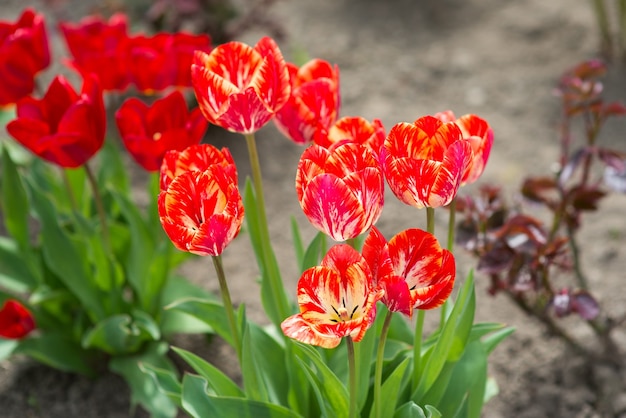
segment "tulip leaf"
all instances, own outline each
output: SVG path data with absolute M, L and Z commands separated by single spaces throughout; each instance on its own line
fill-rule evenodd
M 207 393 L 207 382 L 203 377 L 187 374 L 183 377 L 182 392 L 182 399 L 183 409 L 194 418 L 221 417 L 254 418 L 297 418 L 302 416 L 279 405 L 242 398 L 224 397 L 214 396 Z
M 18 293 L 25 293 L 35 288 L 40 281 L 32 270 L 24 258 L 16 242 L 9 238 L 0 236 L 0 287 Z
M 44 260 L 49 267 L 65 285 L 81 302 L 83 306 L 88 307 L 89 313 L 97 318 L 105 317 L 100 295 L 90 276 L 86 262 L 85 243 L 72 237 L 59 225 L 58 214 L 48 198 L 34 184 L 29 184 L 34 208 L 41 222 L 41 235 Z
M 109 369 L 113 372 L 122 376 L 130 387 L 131 391 L 131 404 L 134 406 L 139 404 L 149 412 L 152 418 L 172 418 L 176 416 L 177 410 L 175 403 L 165 394 L 159 390 L 159 387 L 152 377 L 143 371 L 148 365 L 158 368 L 174 372 L 175 368 L 165 355 L 168 349 L 168 345 L 163 342 L 152 342 L 145 347 L 142 351 L 132 355 L 118 356 L 112 358 L 109 363 Z
M 135 311 L 132 316 L 128 314 L 120 314 L 109 317 L 99 322 L 83 336 L 82 344 L 84 348 L 97 348 L 110 354 L 115 355 L 127 354 L 138 350 L 144 342 L 152 340 L 158 340 L 161 336 L 157 325 L 148 315 L 140 311 Z
M 491 354 L 491 353 L 501 342 L 515 331 L 515 328 L 511 327 L 506 327 L 496 331 L 482 339 L 482 342 L 487 355 Z
M 68 339 L 63 335 L 57 332 L 51 331 L 39 335 L 30 337 L 22 340 L 14 352 L 17 354 L 23 354 L 52 367 L 67 372 L 79 373 L 87 376 L 94 377 L 95 373 L 90 364 L 92 359 L 89 358 L 89 353 L 81 348 L 76 342 Z
M 175 373 L 171 370 L 165 369 L 146 363 L 139 363 L 139 369 L 145 373 L 152 377 L 160 392 L 164 394 L 178 407 L 182 407 L 182 385 Z
M 97 180 L 103 189 L 114 190 L 127 196 L 130 195 L 130 181 L 128 177 L 128 169 L 124 165 L 121 157 L 123 154 L 114 141 L 106 140 L 98 154 L 99 162 L 99 170 L 97 176 Z
M 470 332 L 474 317 L 475 299 L 473 275 L 470 274 L 461 288 L 457 299 L 450 315 L 447 319 L 440 332 L 438 333 L 436 343 L 429 348 L 422 362 L 425 366 L 421 375 L 420 380 L 411 397 L 415 401 L 419 402 L 422 398 L 434 384 L 443 368 L 446 361 L 456 361 L 462 354 Z
M 166 306 L 165 309 L 183 312 L 196 318 L 208 325 L 229 344 L 234 347 L 234 342 L 229 325 L 227 316 L 223 306 L 216 302 L 204 299 L 196 298 L 182 298 Z
M 411 363 L 410 358 L 405 358 L 391 373 L 383 383 L 381 389 L 381 400 L 385 400 L 381 402 L 380 417 L 392 417 L 394 413 L 399 396 L 398 394 L 402 392 L 402 387 L 408 383 L 407 372 L 406 374 L 407 366 Z M 370 418 L 375 418 L 375 412 L 373 408 L 370 412 Z
M 19 340 L 7 339 L 1 339 L 0 337 L 0 361 L 2 361 L 6 359 L 11 356 L 19 344 Z
M 18 243 L 23 252 L 30 248 L 29 239 L 29 229 L 28 225 L 29 207 L 26 191 L 16 166 L 12 160 L 6 147 L 2 145 L 2 177 L 0 185 L 1 191 L 1 206 L 4 217 L 4 224 L 8 232 Z
M 442 414 L 434 407 L 430 405 L 426 405 L 423 409 L 413 401 L 410 401 L 400 407 L 393 416 L 395 418 L 441 418 Z M 426 414 L 424 411 L 425 408 Z
M 318 400 L 322 410 L 322 416 L 340 418 L 344 418 L 348 416 L 349 410 L 348 402 L 349 396 L 345 386 L 328 367 L 317 351 L 306 345 L 298 343 L 293 345 L 299 350 L 298 359 L 302 367 L 305 371 Z
M 279 327 L 284 318 L 288 315 L 289 304 L 282 282 L 276 257 L 272 247 L 271 242 L 265 242 L 262 238 L 259 213 L 260 209 L 257 202 L 250 179 L 247 180 L 243 198 L 245 207 L 246 219 L 250 240 L 254 250 L 258 266 L 261 273 L 261 300 L 265 312 L 275 326 Z M 273 287 L 273 283 L 281 285 Z
M 307 248 L 302 261 L 300 265 L 301 271 L 304 271 L 319 264 L 322 257 L 325 252 L 326 248 L 326 236 L 323 232 L 318 232 Z
M 444 396 L 438 404 L 439 409 L 443 416 L 456 417 L 479 418 L 483 404 L 487 378 L 487 355 L 480 341 L 474 341 L 468 345 L 462 358 L 456 363 L 450 379 L 449 379 Z
M 296 220 L 294 216 L 291 216 L 291 222 L 292 238 L 297 264 L 298 266 L 302 266 L 304 257 L 304 246 L 302 238 L 299 227 Z
M 181 334 L 204 334 L 213 333 L 213 328 L 205 322 L 184 312 L 173 309 L 161 309 L 160 324 L 161 331 L 164 335 Z M 216 299 L 215 295 L 191 283 L 186 279 L 179 276 L 174 276 L 167 281 L 160 296 L 159 305 L 166 306 L 172 304 L 179 300 L 191 298 L 198 298 L 211 301 Z
M 172 350 L 176 352 L 191 368 L 208 382 L 208 386 L 216 396 L 241 397 L 245 397 L 244 393 L 235 382 L 234 382 L 220 370 L 208 362 L 196 355 L 190 352 L 180 348 L 172 347 Z

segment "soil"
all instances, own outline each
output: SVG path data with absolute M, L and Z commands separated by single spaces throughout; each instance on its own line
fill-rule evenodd
M 487 169 L 479 183 L 498 182 L 512 196 L 526 174 L 549 173 L 558 154 L 559 101 L 552 92 L 561 72 L 584 60 L 599 56 L 599 38 L 590 2 L 579 0 L 479 0 L 389 0 L 343 0 L 275 1 L 266 12 L 284 33 L 278 44 L 289 61 L 305 56 L 322 58 L 339 66 L 341 72 L 342 116 L 353 115 L 381 119 L 387 130 L 397 123 L 451 108 L 458 115 L 474 112 L 489 121 L 495 132 L 495 142 Z M 610 367 L 586 362 L 538 322 L 525 315 L 503 296 L 491 297 L 486 290 L 488 283 L 478 276 L 478 320 L 500 322 L 514 326 L 517 331 L 497 348 L 490 359 L 490 370 L 501 392 L 484 407 L 485 418 L 512 417 L 626 417 L 626 377 Z M 129 417 L 129 397 L 120 378 L 110 374 L 96 381 L 57 372 L 22 358 L 0 363 L 0 417 Z M 625 195 L 614 195 L 602 202 L 601 210 L 585 217 L 582 232 L 583 262 L 595 294 L 607 315 L 618 318 L 625 316 L 626 226 L 624 219 Z M 298 274 L 292 255 L 289 222 L 293 214 L 309 238 L 314 233 L 300 213 L 292 178 L 302 149 L 284 138 L 270 125 L 258 132 L 271 233 L 286 283 L 294 295 Z M 254 319 L 265 321 L 254 283 L 257 274 L 247 240 L 236 240 L 223 256 L 235 303 L 244 303 Z M 27 4 L 50 13 L 49 32 L 55 37 L 54 16 L 80 16 L 92 10 L 79 0 L 47 2 L 3 0 L 0 10 L 1 19 L 14 19 Z M 403 205 L 390 194 L 378 226 L 388 237 L 407 227 L 424 225 L 425 214 Z M 182 337 L 174 343 L 201 354 L 227 369 L 232 357 L 226 348 L 197 337 Z M 247 155 L 242 138 L 210 128 L 209 141 L 231 147 L 243 179 L 247 173 Z M 205 259 L 186 265 L 182 273 L 216 291 L 218 286 Z M 612 65 L 606 87 L 609 97 L 626 101 L 626 76 L 622 66 Z M 608 125 L 602 140 L 626 152 L 624 121 Z M 593 348 L 593 340 L 586 326 L 574 316 L 562 320 L 567 330 Z M 238 35 L 239 39 L 252 44 L 268 31 L 261 25 Z M 459 253 L 458 274 L 463 278 L 476 263 Z M 624 325 L 615 333 L 623 351 L 626 347 Z M 440 212 L 436 221 L 445 227 L 445 212 Z

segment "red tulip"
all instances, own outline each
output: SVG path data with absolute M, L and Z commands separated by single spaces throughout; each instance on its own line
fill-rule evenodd
M 0 310 L 0 337 L 8 339 L 22 339 L 35 329 L 36 325 L 33 317 L 29 310 L 16 300 L 10 300 L 5 300 L 5 302 Z
M 177 249 L 203 256 L 207 255 L 216 256 L 220 255 L 228 244 L 236 237 L 240 230 L 244 215 L 244 206 L 235 180 L 230 171 L 217 164 L 204 171 L 188 171 L 176 177 L 169 185 L 166 190 L 161 192 L 158 199 L 158 210 L 161 223 L 166 233 Z
M 100 16 L 88 16 L 76 24 L 68 22 L 59 23 L 59 27 L 63 35 L 68 49 L 74 58 L 68 64 L 84 77 L 88 74 L 93 73 L 99 78 L 102 90 L 125 90 L 129 84 L 128 71 L 125 48 L 128 37 L 127 28 L 127 16 L 116 12 L 107 22 Z
M 469 141 L 473 151 L 473 157 L 462 179 L 462 184 L 469 184 L 475 182 L 482 174 L 488 161 L 494 138 L 493 132 L 490 126 L 484 119 L 472 114 L 466 114 L 455 121 L 461 130 L 464 140 Z
M 196 50 L 191 69 L 192 84 L 201 110 L 210 123 L 215 124 L 233 132 L 244 133 L 253 133 L 269 122 L 274 115 L 288 101 L 291 91 L 286 63 L 276 43 L 268 37 L 264 37 L 253 48 L 240 42 L 231 42 L 219 45 L 209 54 Z
M 371 123 L 362 117 L 343 117 L 333 124 L 328 131 L 327 135 L 318 135 L 315 139 L 316 143 L 327 148 L 333 144 L 347 140 L 359 143 L 367 147 L 373 152 L 377 159 L 380 153 L 380 150 L 385 140 L 385 131 L 382 122 L 378 119 L 374 119 Z
M 174 91 L 168 95 L 155 101 L 150 107 L 137 98 L 133 97 L 126 100 L 115 114 L 117 126 L 124 144 L 136 162 L 148 171 L 157 171 L 161 166 L 165 153 L 169 150 L 181 151 L 189 146 L 200 143 L 209 124 L 197 108 L 192 111 L 188 111 L 184 96 L 178 91 Z
M 38 156 L 61 167 L 74 168 L 82 165 L 90 159 L 103 145 L 105 133 L 105 112 L 101 90 L 96 79 L 90 75 L 84 80 L 81 93 L 77 94 L 63 75 L 56 76 L 42 99 L 27 97 L 17 102 L 17 118 L 7 125 L 8 132 L 25 147 Z
M 349 245 L 343 244 L 331 247 L 319 266 L 306 270 L 299 279 L 297 297 L 301 312 L 282 321 L 281 327 L 285 335 L 301 342 L 332 349 L 338 345 L 343 337 L 350 336 L 356 342 L 360 341 L 375 319 L 377 300 L 382 296 L 381 292 L 375 291 L 370 270 L 364 258 Z
M 398 123 L 390 131 L 381 150 L 381 159 L 387 181 L 393 193 L 404 203 L 419 208 L 445 206 L 455 197 L 464 174 L 472 158 L 472 150 L 469 141 L 464 141 L 459 127 L 453 122 L 444 123 L 432 116 L 425 116 L 412 123 Z
M 48 42 L 45 26 L 45 20 L 43 14 L 38 14 L 28 7 L 22 14 L 16 22 L 0 21 L 0 107 L 16 103 L 20 99 L 32 93 L 34 89 L 34 80 L 36 75 L 50 65 L 50 58 Z
M 340 104 L 339 81 L 339 70 L 337 66 L 332 66 L 324 60 L 314 59 L 299 68 L 293 64 L 287 64 L 290 73 L 291 89 L 291 95 L 288 102 L 280 109 L 274 120 L 277 127 L 283 134 L 298 144 L 304 144 L 312 142 L 316 135 L 325 136 L 337 117 Z
M 191 66 L 193 61 L 194 51 L 199 50 L 208 53 L 212 50 L 211 39 L 207 34 L 202 34 L 196 35 L 180 32 L 172 35 L 172 50 L 171 54 L 173 62 L 176 64 L 173 81 L 173 85 L 179 87 L 191 87 Z
M 167 151 L 163 160 L 160 170 L 160 185 L 161 191 L 166 190 L 173 179 L 187 171 L 204 171 L 214 165 L 219 165 L 225 170 L 230 171 L 229 175 L 233 177 L 234 184 L 238 184 L 238 177 L 234 161 L 230 151 L 226 148 L 219 150 L 215 147 L 209 144 L 197 144 L 189 147 L 181 151 L 173 150 Z
M 376 227 L 373 227 L 366 239 L 363 248 L 363 257 L 367 260 L 378 287 L 384 290 L 383 303 L 392 311 L 398 311 L 410 317 L 414 309 L 433 309 L 439 307 L 450 295 L 454 285 L 455 275 L 455 261 L 451 252 L 441 248 L 436 238 L 428 232 L 418 229 L 408 229 L 396 235 L 388 243 Z
M 151 94 L 156 91 L 161 91 L 168 87 L 172 86 L 174 81 L 176 68 L 176 63 L 172 56 L 168 53 L 171 49 L 172 38 L 170 34 L 163 33 L 159 33 L 153 36 L 138 35 L 129 38 L 126 47 L 128 68 L 130 80 L 138 90 L 146 94 Z
M 350 142 L 341 142 L 327 149 L 318 145 L 313 145 L 304 151 L 299 162 L 296 178 L 296 191 L 301 206 L 309 221 L 317 228 L 338 241 L 354 238 L 369 229 L 378 219 L 383 209 L 384 197 L 384 181 L 382 171 L 373 153 L 367 148 L 359 144 Z

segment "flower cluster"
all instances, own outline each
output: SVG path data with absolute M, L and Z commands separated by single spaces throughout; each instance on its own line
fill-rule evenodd
M 244 378 L 245 394 L 218 372 L 193 360 L 212 384 L 218 402 L 209 408 L 216 417 L 243 405 L 261 413 L 287 406 L 304 415 L 324 409 L 331 415 L 356 416 L 368 399 L 369 378 L 357 394 L 354 343 L 363 341 L 373 351 L 372 327 L 381 309 L 387 312 L 380 334 L 373 387 L 372 417 L 392 416 L 397 405 L 384 406 L 381 398 L 385 343 L 394 312 L 417 318 L 415 335 L 402 341 L 403 368 L 413 361 L 412 379 L 402 379 L 404 368 L 383 373 L 406 387 L 408 409 L 434 386 L 436 378 L 443 389 L 442 360 L 420 377 L 423 312 L 445 304 L 455 285 L 456 267 L 451 248 L 442 248 L 434 234 L 433 209 L 451 204 L 461 186 L 476 181 L 485 168 L 494 139 L 488 122 L 471 113 L 457 119 L 451 110 L 396 124 L 387 133 L 380 119 L 369 121 L 360 116 L 341 116 L 339 67 L 317 58 L 300 65 L 287 62 L 274 39 L 263 37 L 253 46 L 234 41 L 212 47 L 209 36 L 184 33 L 129 36 L 126 16 L 117 13 L 108 20 L 90 16 L 77 23 L 61 22 L 60 28 L 72 57 L 67 63 L 82 78 L 82 88 L 78 93 L 62 74 L 55 77 L 41 98 L 33 94 L 34 76 L 49 64 L 43 18 L 28 9 L 17 23 L 0 23 L 1 75 L 16 70 L 19 80 L 0 94 L 0 105 L 15 104 L 16 116 L 7 126 L 8 133 L 36 156 L 62 169 L 63 187 L 47 173 L 35 172 L 35 179 L 17 180 L 21 171 L 3 148 L 2 193 L 19 196 L 17 204 L 6 204 L 7 212 L 21 221 L 6 224 L 18 242 L 0 248 L 22 263 L 38 260 L 26 293 L 50 286 L 52 295 L 24 298 L 27 304 L 10 297 L 0 311 L 0 337 L 26 342 L 60 323 L 73 335 L 54 336 L 53 353 L 67 352 L 55 345 L 59 340 L 81 355 L 94 348 L 112 356 L 111 367 L 143 391 L 142 402 L 154 412 L 164 403 L 172 407 L 164 415 L 174 415 L 172 399 L 193 410 L 208 396 L 205 387 L 193 389 L 193 377 L 176 386 L 176 376 L 168 375 L 171 390 L 181 389 L 180 396 L 156 398 L 154 383 L 170 372 L 162 344 L 169 313 L 193 315 L 235 348 Z M 295 192 L 303 212 L 319 233 L 306 250 L 302 242 L 295 242 L 302 273 L 297 286 L 297 307 L 288 299 L 270 241 L 261 174 L 254 134 L 270 122 L 295 144 L 304 146 L 295 175 Z M 262 304 L 281 337 L 251 323 L 233 308 L 221 256 L 242 229 L 244 214 L 260 273 Z M 105 95 L 131 87 L 145 97 L 128 97 L 113 113 L 121 143 L 138 165 L 150 173 L 152 203 L 146 219 L 134 204 L 115 144 L 106 143 Z M 467 280 L 448 323 L 442 315 L 440 347 L 448 365 L 460 360 L 467 344 L 498 328 L 489 326 L 473 335 L 473 281 Z M 219 282 L 223 305 L 194 296 L 202 293 L 189 284 L 183 290 L 170 288 L 170 272 L 186 253 L 212 257 Z M 376 225 L 383 212 L 386 184 L 400 201 L 416 208 L 426 208 L 427 229 L 407 228 L 387 240 Z M 230 152 L 202 142 L 209 123 L 244 136 L 248 147 L 252 179 L 241 193 L 237 168 Z M 349 364 L 350 395 L 326 392 L 322 385 L 339 379 L 293 340 L 331 350 L 345 342 Z M 42 248 L 31 248 L 27 223 L 30 203 L 42 226 Z M 47 362 L 78 371 L 91 370 L 87 360 L 49 358 Z M 58 315 L 68 310 L 82 312 L 76 323 Z M 43 359 L 47 344 L 41 343 L 30 349 Z M 266 364 L 266 356 L 278 357 L 289 365 Z M 189 108 L 185 94 L 195 94 L 198 108 Z M 98 154 L 100 174 L 94 174 L 90 162 Z M 468 397 L 465 389 L 452 394 L 459 403 Z M 369 374 L 371 362 L 363 352 L 362 369 Z M 320 396 L 312 410 L 308 405 L 311 392 Z M 49 195 L 64 188 L 63 199 L 48 199 Z M 480 353 L 484 358 L 495 344 L 491 342 Z M 457 373 L 470 369 L 459 363 Z M 349 397 L 350 406 L 344 409 L 343 399 Z M 307 380 L 315 387 L 300 387 Z M 326 252 L 327 240 L 335 241 Z

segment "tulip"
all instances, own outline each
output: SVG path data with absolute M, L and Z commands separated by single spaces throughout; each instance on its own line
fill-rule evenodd
M 384 180 L 382 171 L 373 153 L 367 148 L 359 144 L 350 142 L 341 142 L 327 149 L 318 145 L 313 145 L 305 150 L 300 159 L 296 177 L 296 189 L 299 202 L 306 216 L 314 226 L 337 241 L 342 241 L 356 237 L 371 227 L 378 219 L 382 212 L 384 201 Z
M 418 229 L 407 229 L 396 235 L 388 242 L 376 227 L 373 227 L 366 239 L 363 246 L 363 256 L 367 261 L 377 286 L 385 292 L 381 300 L 388 307 L 390 311 L 399 312 L 411 317 L 414 309 L 428 310 L 439 307 L 450 295 L 454 285 L 455 275 L 455 261 L 451 252 L 441 248 L 436 238 L 428 232 Z
M 398 123 L 390 131 L 381 150 L 381 160 L 383 164 L 385 176 L 390 187 L 395 196 L 404 203 L 419 208 L 428 207 L 433 208 L 447 205 L 455 197 L 464 174 L 472 159 L 472 149 L 469 141 L 464 141 L 459 127 L 453 122 L 445 123 L 432 116 L 425 116 L 412 123 Z
M 168 95 L 155 101 L 150 107 L 137 98 L 130 98 L 126 100 L 115 114 L 116 122 L 123 143 L 135 161 L 148 171 L 156 171 L 160 169 L 165 153 L 169 150 L 181 151 L 190 146 L 200 143 L 206 131 L 208 123 L 197 108 L 190 112 L 187 108 L 184 96 L 178 91 L 174 91 Z
M 264 37 L 254 47 L 238 42 L 231 42 L 219 45 L 209 53 L 199 51 L 195 52 L 191 69 L 192 84 L 201 110 L 209 122 L 231 131 L 246 134 L 252 134 L 268 123 L 278 110 L 288 101 L 291 91 L 287 67 L 281 52 L 275 42 L 268 37 Z
M 346 243 L 331 247 L 319 266 L 313 267 L 305 271 L 299 280 L 297 298 L 300 309 L 298 314 L 290 316 L 282 322 L 281 327 L 285 335 L 304 343 L 329 348 L 337 347 L 343 337 L 350 336 L 356 342 L 360 341 L 373 322 L 376 314 L 376 302 L 383 295 L 374 289 L 370 270 L 364 257 Z
M 37 156 L 64 168 L 75 168 L 86 163 L 103 145 L 105 133 L 105 112 L 101 89 L 95 77 L 89 76 L 84 80 L 81 93 L 77 94 L 64 76 L 60 75 L 54 78 L 42 99 L 27 97 L 17 102 L 17 118 L 7 125 L 7 131 L 19 142 Z
M 293 64 L 287 64 L 289 70 L 291 86 L 291 95 L 288 102 L 280 109 L 274 120 L 277 127 L 282 133 L 296 143 L 303 144 L 312 142 L 316 136 L 326 136 L 331 125 L 336 121 L 340 104 L 339 81 L 339 70 L 337 66 L 332 66 L 326 61 L 319 59 L 314 59 L 299 68 Z
M 160 170 L 160 185 L 161 191 L 166 190 L 173 179 L 182 174 L 188 171 L 204 171 L 214 165 L 218 165 L 229 171 L 232 177 L 235 185 L 238 181 L 238 177 L 234 161 L 230 151 L 226 148 L 219 149 L 209 144 L 197 144 L 180 151 L 173 150 L 167 151 L 163 160 Z
M 34 319 L 31 313 L 20 302 L 10 299 L 5 301 L 5 302 L 0 310 L 0 337 L 8 339 L 21 339 L 27 336 L 36 327 Z
M 128 37 L 127 29 L 128 25 L 126 15 L 116 12 L 107 22 L 100 16 L 88 16 L 76 24 L 68 22 L 60 22 L 59 27 L 63 35 L 68 49 L 74 58 L 67 63 L 84 77 L 88 74 L 93 73 L 99 78 L 102 89 L 106 91 L 112 90 L 123 91 L 129 84 L 128 69 L 125 50 Z
M 494 138 L 493 132 L 490 126 L 484 119 L 472 114 L 466 114 L 455 121 L 461 130 L 463 139 L 470 143 L 473 151 L 473 157 L 462 179 L 461 185 L 470 184 L 476 181 L 482 174 L 488 161 Z
M 315 143 L 327 148 L 336 143 L 347 140 L 358 143 L 367 147 L 371 150 L 378 160 L 380 151 L 386 137 L 384 127 L 382 123 L 379 119 L 374 119 L 371 123 L 364 118 L 358 117 L 343 117 L 334 123 L 328 131 L 327 135 L 318 135 L 315 139 Z
M 0 21 L 0 107 L 13 104 L 32 93 L 35 85 L 35 78 L 38 73 L 49 66 L 50 62 L 49 46 L 45 26 L 44 15 L 35 13 L 32 9 L 27 8 L 16 22 Z
M 192 87 L 191 76 L 191 66 L 193 61 L 194 51 L 199 50 L 208 53 L 212 50 L 211 38 L 206 34 L 195 35 L 179 32 L 172 35 L 171 44 L 172 51 L 171 52 L 172 59 L 176 66 L 174 70 L 173 85 L 179 87 Z
M 175 246 L 180 250 L 203 256 L 219 256 L 230 242 L 236 237 L 240 230 L 244 215 L 244 209 L 243 202 L 235 181 L 229 170 L 224 170 L 222 166 L 215 165 L 204 171 L 188 171 L 176 177 L 169 185 L 166 190 L 160 193 L 158 199 L 158 210 L 161 223 L 166 233 Z

